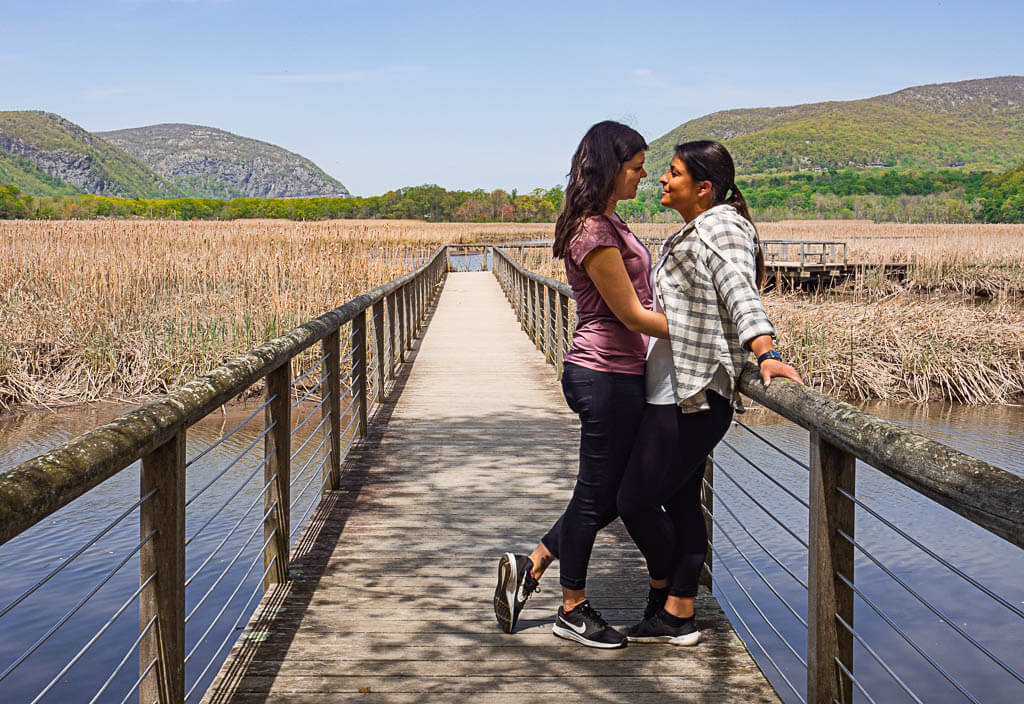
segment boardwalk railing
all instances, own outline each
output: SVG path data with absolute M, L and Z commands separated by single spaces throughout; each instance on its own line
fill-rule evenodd
M 856 494 L 857 459 L 1017 547 L 1024 548 L 1024 479 L 808 388 L 784 381 L 764 388 L 755 366 L 748 363 L 739 382 L 742 393 L 809 431 L 809 462 L 801 461 L 747 425 L 736 423 L 759 438 L 762 448 L 800 466 L 809 473 L 806 499 L 782 484 L 726 440 L 722 445 L 767 481 L 807 511 L 806 532 L 777 515 L 780 509 L 737 482 L 718 456 L 708 463 L 703 496 L 709 536 L 726 538 L 727 543 L 713 540 L 705 567 L 705 583 L 710 584 L 711 552 L 763 621 L 806 672 L 806 688 L 792 683 L 770 652 L 780 650 L 764 646 L 727 596 L 726 604 L 777 675 L 799 701 L 822 703 L 853 701 L 853 687 L 867 701 L 877 701 L 858 679 L 854 663 L 854 643 L 892 679 L 909 701 L 923 701 L 914 690 L 920 683 L 905 680 L 854 626 L 855 596 L 922 658 L 964 701 L 979 701 L 960 680 L 925 649 L 904 626 L 858 586 L 854 573 L 855 552 L 877 567 L 951 629 L 953 636 L 995 665 L 1016 689 L 1004 701 L 1020 701 L 1024 696 L 1024 675 L 957 623 L 946 607 L 933 603 L 874 555 L 855 535 L 855 516 L 876 520 L 957 577 L 948 587 L 956 601 L 985 598 L 1005 609 L 1018 634 L 1024 625 L 1024 610 L 921 543 L 875 509 L 867 497 Z M 526 332 L 558 370 L 569 342 L 567 305 L 572 291 L 563 283 L 526 270 L 506 251 L 495 247 L 493 271 Z M 756 535 L 725 501 L 714 482 L 719 474 L 729 479 L 731 490 L 740 492 L 806 554 L 806 579 L 800 576 L 803 566 L 789 567 L 764 544 L 766 535 Z M 806 632 L 806 643 L 790 643 L 765 612 L 769 610 L 722 559 L 721 551 L 730 547 Z M 723 528 L 718 509 L 724 510 L 770 561 L 806 591 L 806 606 L 793 606 L 745 553 Z
M 847 265 L 847 246 L 846 242 L 826 241 L 774 240 L 762 240 L 761 245 L 764 252 L 766 265 L 771 265 L 785 263 L 798 263 L 801 268 L 812 266 L 819 266 L 831 264 Z
M 18 669 L 137 554 L 140 584 L 79 652 L 68 658 L 66 666 L 38 691 L 36 702 L 68 680 L 69 673 L 120 616 L 138 602 L 139 626 L 135 642 L 118 645 L 128 651 L 95 693 L 75 689 L 75 701 L 96 701 L 114 696 L 111 687 L 138 650 L 139 675 L 123 697 L 126 702 L 137 692 L 141 704 L 186 702 L 212 676 L 261 592 L 287 580 L 291 547 L 324 489 L 338 487 L 342 459 L 356 440 L 366 434 L 368 416 L 386 394 L 449 268 L 444 246 L 422 266 L 230 361 L 181 389 L 0 475 L 0 544 L 4 544 L 141 459 L 139 499 L 39 581 L 0 608 L 0 631 L 10 636 L 2 620 L 110 531 L 125 528 L 137 516 L 140 541 L 103 579 L 12 663 L 0 663 L 0 692 L 6 678 L 22 676 L 27 668 Z M 252 395 L 263 381 L 266 399 L 244 422 L 190 459 L 186 455 L 188 429 L 232 400 Z M 265 422 L 250 444 L 190 497 L 186 497 L 187 470 L 260 415 Z M 264 446 L 262 460 L 226 501 L 210 511 L 208 490 L 260 443 Z M 220 514 L 258 473 L 260 487 L 248 509 L 229 530 Z M 229 563 L 222 549 L 258 504 L 263 517 L 252 514 L 253 531 Z M 248 551 L 256 556 L 229 597 L 210 598 L 216 588 L 226 592 L 241 568 L 234 568 Z M 214 630 L 227 633 L 202 668 L 193 656 L 212 649 L 207 644 Z M 245 584 L 256 581 L 256 589 L 240 609 L 234 600 Z M 193 616 L 220 609 L 204 629 Z M 230 627 L 221 621 L 231 604 L 238 616 Z M 186 524 L 201 526 L 186 537 Z M 307 369 L 293 368 L 304 360 L 311 360 Z M 209 589 L 200 596 L 194 590 L 209 583 Z M 200 565 L 189 575 L 186 562 Z M 186 590 L 192 607 L 186 613 Z M 209 542 L 208 553 L 197 546 Z M 216 578 L 208 571 L 222 569 Z

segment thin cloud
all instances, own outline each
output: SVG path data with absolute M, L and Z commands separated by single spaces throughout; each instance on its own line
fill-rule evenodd
M 85 98 L 90 101 L 97 102 L 103 101 L 112 97 L 128 93 L 130 89 L 123 87 L 111 86 L 94 88 L 85 93 Z
M 411 66 L 396 66 L 376 69 L 358 70 L 339 72 L 332 72 L 297 74 L 287 73 L 257 76 L 258 79 L 285 83 L 306 84 L 338 83 L 389 80 L 394 80 L 409 77 L 421 71 L 421 67 Z
M 658 76 L 650 69 L 642 68 L 630 70 L 628 75 L 631 82 L 635 85 L 642 88 L 656 90 L 668 90 L 674 88 L 671 84 Z

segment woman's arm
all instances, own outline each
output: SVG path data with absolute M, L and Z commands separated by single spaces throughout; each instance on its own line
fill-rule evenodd
M 780 360 L 766 359 L 759 368 L 763 383 L 766 387 L 770 385 L 771 377 L 784 377 L 802 384 L 802 380 L 796 369 Z M 750 342 L 750 350 L 759 358 L 764 354 L 774 349 L 774 342 L 771 335 L 761 335 Z
M 583 266 L 609 308 L 628 330 L 667 339 L 669 335 L 665 314 L 648 310 L 642 306 L 626 270 L 620 251 L 616 247 L 602 246 L 594 249 L 584 258 Z

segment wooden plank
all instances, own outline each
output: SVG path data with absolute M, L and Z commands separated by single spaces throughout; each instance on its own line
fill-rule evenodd
M 524 336 L 491 273 L 452 273 L 423 336 L 414 348 L 412 368 L 383 427 L 371 420 L 369 436 L 346 463 L 339 490 L 327 493 L 324 517 L 300 539 L 313 545 L 304 557 L 293 561 L 291 582 L 263 601 L 205 699 L 209 702 L 285 701 L 336 701 L 350 696 L 361 701 L 517 701 L 652 701 L 719 701 L 774 702 L 778 699 L 711 596 L 703 589 L 696 605 L 705 641 L 695 649 L 634 645 L 614 653 L 584 647 L 552 636 L 551 624 L 560 601 L 557 566 L 542 579 L 542 591 L 532 598 L 514 634 L 504 634 L 496 625 L 491 604 L 498 556 L 507 549 L 527 553 L 562 511 L 571 494 L 578 455 L 578 418 L 567 408 L 552 371 L 533 343 L 543 329 L 545 295 L 525 284 L 514 295 L 527 297 L 532 307 L 523 320 L 532 335 Z M 588 593 L 612 624 L 623 628 L 639 619 L 646 601 L 647 580 L 644 562 L 618 521 L 598 537 L 588 578 Z

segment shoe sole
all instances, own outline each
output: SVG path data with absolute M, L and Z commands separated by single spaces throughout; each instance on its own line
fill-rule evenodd
M 588 647 L 604 649 L 613 649 L 625 647 L 627 644 L 626 638 L 618 643 L 605 643 L 589 640 L 583 636 L 572 630 L 561 627 L 556 623 L 552 626 L 552 631 L 555 636 L 568 640 L 572 640 Z
M 696 632 L 679 636 L 647 636 L 641 637 L 631 636 L 627 636 L 627 640 L 632 643 L 665 643 L 678 646 L 685 646 L 687 647 L 696 645 L 700 642 L 701 636 L 700 630 Z
M 498 624 L 505 633 L 511 633 L 515 626 L 515 606 L 516 570 L 515 557 L 513 553 L 505 553 L 499 561 L 498 570 L 498 580 L 493 600 L 495 614 Z

